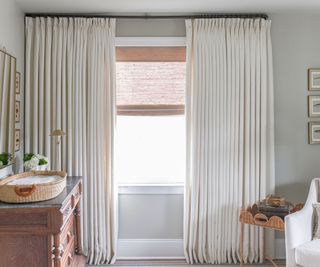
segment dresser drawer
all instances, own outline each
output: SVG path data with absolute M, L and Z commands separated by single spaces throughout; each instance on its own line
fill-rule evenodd
M 79 183 L 74 189 L 67 200 L 66 201 L 61 209 L 61 211 L 63 218 L 63 226 L 73 212 L 75 208 L 81 197 L 81 183 Z
M 74 228 L 74 216 L 70 216 L 61 233 L 60 237 L 61 243 L 64 249 L 65 247 L 66 249 L 67 244 L 71 238 L 72 237 L 75 235 Z
M 69 218 L 70 216 L 73 212 L 72 198 L 70 197 L 67 201 L 65 205 L 62 207 L 61 211 L 63 218 L 63 226 Z
M 72 205 L 74 208 L 79 201 L 81 196 L 82 191 L 81 184 L 81 182 L 75 189 L 73 193 L 72 194 Z
M 61 260 L 62 263 L 62 267 L 68 267 L 72 265 L 75 254 L 74 243 L 75 245 L 75 240 L 74 236 L 72 236 L 69 243 L 68 244 L 64 252 L 63 256 Z
M 68 220 L 60 236 L 61 244 L 62 250 L 63 248 L 62 262 L 62 266 L 65 267 L 70 266 L 75 253 L 75 234 L 74 217 L 75 216 L 71 215 Z
M 48 216 L 48 211 L 42 209 L 36 210 L 38 209 L 31 209 L 27 210 L 21 209 L 20 210 L 16 209 L 10 209 L 2 212 L 0 209 L 0 232 L 4 231 L 5 232 L 11 231 L 16 232 L 20 231 L 22 225 L 24 228 L 23 232 L 26 229 L 31 230 L 35 229 L 33 230 L 47 229 L 49 224 Z

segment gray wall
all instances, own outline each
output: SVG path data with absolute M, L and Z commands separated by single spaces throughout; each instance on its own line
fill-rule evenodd
M 320 67 L 320 15 L 300 14 L 272 14 L 272 35 L 274 66 L 275 104 L 275 126 L 276 192 L 293 201 L 305 201 L 311 179 L 315 177 L 320 177 L 320 145 L 309 145 L 307 127 L 308 118 L 307 107 L 307 69 L 311 67 Z M 183 201 L 182 197 L 172 198 L 165 195 L 155 197 L 138 195 L 120 197 L 120 238 L 182 238 L 182 217 Z M 125 20 L 117 21 L 117 36 L 185 36 L 185 30 L 184 21 L 170 20 L 141 20 L 131 21 Z M 159 224 L 159 220 L 168 224 L 164 230 L 164 224 Z M 155 225 L 150 233 L 150 225 Z
M 151 195 L 136 195 L 122 194 L 119 198 L 119 238 L 126 239 L 183 239 L 183 195 L 163 195 L 159 194 Z
M 116 23 L 116 36 L 119 37 L 173 37 L 171 36 L 178 37 L 185 36 L 185 24 L 184 20 L 180 19 L 118 19 Z
M 272 22 L 272 33 L 274 68 L 275 100 L 275 149 L 276 155 L 276 192 L 283 195 L 289 199 L 295 201 L 305 201 L 307 196 L 308 189 L 311 179 L 315 177 L 320 177 L 320 145 L 308 145 L 308 139 L 307 122 L 309 121 L 307 107 L 307 96 L 311 94 L 307 91 L 307 69 L 313 67 L 320 67 L 320 15 L 300 15 L 278 14 L 271 16 Z

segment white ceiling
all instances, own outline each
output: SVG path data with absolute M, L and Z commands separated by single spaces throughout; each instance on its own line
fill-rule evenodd
M 72 13 L 122 13 L 140 12 L 147 13 L 192 13 L 233 12 L 264 12 L 268 13 L 281 12 L 305 12 L 320 13 L 320 0 L 16 0 L 21 7 L 25 12 Z

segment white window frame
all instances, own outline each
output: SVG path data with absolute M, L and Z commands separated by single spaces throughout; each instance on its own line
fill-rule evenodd
M 122 184 L 118 185 L 118 194 L 121 195 L 155 195 L 153 194 L 162 195 L 179 195 L 184 194 L 184 184 L 177 184 L 139 184 L 141 185 L 133 184 Z
M 176 46 L 180 47 L 182 46 L 186 46 L 186 37 L 115 37 L 115 46 L 118 47 L 161 47 Z M 174 194 L 184 194 L 184 184 L 118 184 L 118 194 L 120 195 L 137 194 L 135 195 L 163 194 L 167 195 Z

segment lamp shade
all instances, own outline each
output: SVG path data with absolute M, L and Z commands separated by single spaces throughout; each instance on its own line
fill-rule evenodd
M 66 135 L 66 133 L 60 129 L 57 129 L 53 131 L 50 135 L 51 136 L 62 136 Z

